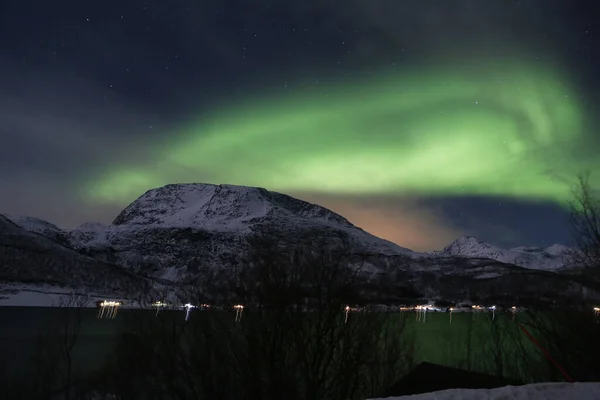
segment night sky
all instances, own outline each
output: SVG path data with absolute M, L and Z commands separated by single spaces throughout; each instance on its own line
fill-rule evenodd
M 110 222 L 121 209 L 147 189 L 177 182 L 224 183 L 264 187 L 327 206 L 369 232 L 416 250 L 439 249 L 461 235 L 473 235 L 499 246 L 568 244 L 570 235 L 565 204 L 576 174 L 600 167 L 600 138 L 597 119 L 600 99 L 600 14 L 594 1 L 572 0 L 422 0 L 152 1 L 46 1 L 14 0 L 0 4 L 0 213 L 37 216 L 69 229 L 87 221 Z

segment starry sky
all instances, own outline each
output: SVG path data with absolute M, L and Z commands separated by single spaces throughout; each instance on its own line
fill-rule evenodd
M 110 222 L 118 212 L 147 189 L 177 182 L 223 183 L 265 187 L 329 207 L 367 231 L 415 250 L 439 249 L 461 235 L 473 235 L 500 246 L 568 244 L 570 236 L 566 204 L 576 174 L 599 168 L 600 33 L 598 5 L 590 0 L 487 0 L 386 0 L 190 1 L 74 1 L 8 0 L 0 4 L 0 213 L 37 216 L 67 229 L 88 221 Z

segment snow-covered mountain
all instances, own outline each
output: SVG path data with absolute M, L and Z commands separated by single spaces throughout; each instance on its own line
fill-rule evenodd
M 293 257 L 316 254 L 326 248 L 344 247 L 346 265 L 361 265 L 361 273 L 373 293 L 389 298 L 423 296 L 428 297 L 461 298 L 493 296 L 498 299 L 505 298 L 518 287 L 519 294 L 528 298 L 539 298 L 541 292 L 557 291 L 567 297 L 581 292 L 581 287 L 553 272 L 559 270 L 566 248 L 556 245 L 545 249 L 521 248 L 503 250 L 469 237 L 459 239 L 441 251 L 430 254 L 414 252 L 368 233 L 326 208 L 261 188 L 227 185 L 195 184 L 174 184 L 147 191 L 123 210 L 111 224 L 87 223 L 73 230 L 63 230 L 44 221 L 25 217 L 10 217 L 14 224 L 0 224 L 0 237 L 11 237 L 12 253 L 0 253 L 0 265 L 11 270 L 9 282 L 26 282 L 32 270 L 38 282 L 52 281 L 64 286 L 96 288 L 106 284 L 108 293 L 120 287 L 133 288 L 132 279 L 143 280 L 146 286 L 168 288 L 185 286 L 217 271 L 236 271 L 256 261 L 256 246 L 274 240 Z M 24 257 L 21 249 L 28 246 L 53 261 L 47 266 L 46 258 Z M 99 265 L 104 272 L 98 277 L 88 272 L 91 265 Z M 87 276 L 100 282 L 84 282 Z M 24 279 L 19 278 L 19 269 Z
M 342 235 L 356 252 L 385 256 L 418 257 L 417 253 L 380 238 L 376 237 L 353 225 L 343 217 L 323 207 L 261 188 L 227 185 L 197 184 L 173 184 L 148 191 L 124 209 L 108 227 L 98 224 L 86 224 L 67 233 L 72 247 L 116 264 L 126 266 L 160 279 L 175 281 L 189 278 L 199 267 L 218 266 L 241 262 L 240 258 L 246 251 L 247 239 L 262 232 L 276 230 L 279 236 L 298 239 L 303 236 L 307 241 L 314 240 L 318 236 Z
M 510 249 L 502 249 L 480 240 L 472 236 L 465 236 L 456 240 L 442 250 L 434 252 L 434 256 L 447 256 L 473 258 L 482 258 L 494 260 L 531 269 L 551 271 L 559 270 L 566 267 L 571 249 L 565 246 L 557 244 L 545 248 L 531 247 L 517 247 Z
M 117 216 L 109 230 L 114 233 L 119 232 L 153 229 L 195 229 L 205 231 L 242 235 L 251 233 L 262 224 L 276 222 L 279 228 L 292 230 L 304 228 L 317 227 L 329 228 L 345 232 L 359 245 L 372 252 L 387 254 L 409 254 L 413 252 L 396 244 L 374 236 L 355 226 L 343 217 L 323 207 L 300 200 L 286 195 L 260 188 L 230 185 L 194 184 L 173 184 L 148 191 L 127 207 Z

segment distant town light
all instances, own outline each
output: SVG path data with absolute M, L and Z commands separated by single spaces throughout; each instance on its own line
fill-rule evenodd
M 186 321 L 188 321 L 191 309 L 194 308 L 196 308 L 196 306 L 195 306 L 190 303 L 187 303 L 183 305 L 183 309 L 184 307 L 186 309 L 185 320 Z
M 236 311 L 235 321 L 238 322 L 242 321 L 241 320 L 244 307 L 243 305 L 239 304 L 238 305 L 234 305 L 233 307 Z
M 157 301 L 151 304 L 153 305 L 151 306 L 156 307 L 156 316 L 158 316 L 159 312 L 162 307 L 166 307 L 168 304 L 164 302 L 160 301 Z

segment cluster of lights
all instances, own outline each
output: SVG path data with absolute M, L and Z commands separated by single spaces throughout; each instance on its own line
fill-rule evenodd
M 419 305 L 415 307 L 416 312 L 417 310 L 416 316 L 416 320 L 419 321 L 425 322 L 426 320 L 426 314 L 428 309 L 432 308 L 432 306 L 428 304 L 426 305 Z
M 593 309 L 595 313 L 596 314 L 600 314 L 600 307 L 594 307 Z
M 99 308 L 99 312 L 98 313 L 97 318 L 102 319 L 102 318 L 113 319 L 116 317 L 118 309 L 122 304 L 122 302 L 116 301 L 103 301 L 98 304 Z
M 122 305 L 122 302 L 116 301 L 102 301 L 99 305 L 100 309 L 98 318 L 106 317 L 111 319 L 115 317 L 117 312 L 117 308 Z M 399 307 L 400 311 L 417 311 L 417 320 L 425 321 L 425 316 L 427 311 L 437 309 L 433 305 L 428 304 L 411 307 L 405 306 Z M 181 306 L 186 311 L 185 320 L 189 320 L 190 311 L 195 308 L 199 308 L 206 309 L 212 306 L 208 304 L 201 304 L 197 306 L 190 303 L 187 303 Z M 492 311 L 494 319 L 497 307 L 495 305 L 487 307 L 479 305 L 473 305 L 469 308 L 474 311 L 481 311 L 487 309 Z M 236 322 L 241 321 L 244 305 L 237 304 L 232 307 L 236 312 L 235 318 Z M 152 302 L 152 307 L 156 307 L 158 316 L 160 309 L 168 306 L 168 303 L 161 301 Z M 349 312 L 359 311 L 362 309 L 346 306 L 344 310 L 345 312 L 345 322 L 347 322 Z M 450 315 L 450 324 L 452 321 L 452 313 L 458 309 L 451 307 L 448 308 Z M 517 306 L 512 306 L 510 309 L 513 314 L 513 319 L 515 313 L 518 312 Z M 596 314 L 600 314 L 600 307 L 594 307 L 593 309 Z
M 205 310 L 211 307 L 211 305 L 204 303 L 199 305 L 195 305 L 191 303 L 186 303 L 180 306 L 180 307 L 185 310 L 185 320 L 188 321 L 192 309 L 199 308 Z M 243 312 L 244 306 L 240 304 L 237 304 L 232 307 L 236 312 L 235 320 L 237 322 L 241 321 L 242 314 Z M 162 308 L 169 306 L 169 303 L 161 301 L 157 301 L 151 304 L 151 305 L 157 309 L 156 313 L 157 317 Z
M 122 303 L 118 301 L 103 301 L 100 303 L 100 307 L 117 307 L 122 305 Z

